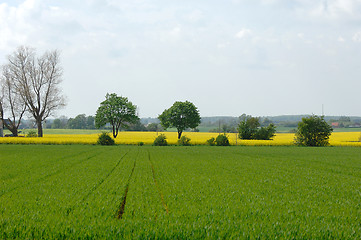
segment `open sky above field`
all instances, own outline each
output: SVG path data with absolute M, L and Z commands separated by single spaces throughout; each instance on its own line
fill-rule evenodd
M 4 64 L 8 55 L 21 45 L 33 46 L 41 53 L 46 50 L 60 49 L 64 71 L 63 90 L 68 99 L 68 106 L 57 114 L 72 117 L 82 113 L 93 115 L 107 92 L 114 92 L 127 97 L 138 106 L 140 117 L 155 117 L 178 100 L 191 100 L 199 109 L 202 116 L 229 115 L 238 116 L 244 113 L 260 116 L 290 114 L 321 114 L 323 103 L 325 115 L 361 115 L 360 91 L 361 87 L 361 0 L 202 0 L 197 1 L 141 0 L 98 0 L 76 1 L 6 0 L 0 2 L 0 64 Z

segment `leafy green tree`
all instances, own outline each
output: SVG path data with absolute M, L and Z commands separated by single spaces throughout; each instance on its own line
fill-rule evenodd
M 129 124 L 136 123 L 139 119 L 136 113 L 137 107 L 125 97 L 118 96 L 114 93 L 111 94 L 107 93 L 106 96 L 106 100 L 100 103 L 100 107 L 98 109 L 96 113 L 95 120 L 95 126 L 98 128 L 105 126 L 108 122 L 112 127 L 113 137 L 116 138 L 118 134 L 120 128 L 128 128 Z
M 86 129 L 95 129 L 95 117 L 93 116 L 87 116 L 86 121 Z
M 64 116 L 62 116 L 59 118 L 54 119 L 53 123 L 52 121 L 51 128 L 54 129 L 63 129 L 67 128 L 68 121 L 71 120 Z
M 61 120 L 57 118 L 57 119 L 54 120 L 51 126 L 52 129 L 60 129 L 62 124 L 61 125 Z
M 159 125 L 158 123 L 151 123 L 147 125 L 146 130 L 149 131 L 156 132 L 164 130 Z
M 68 128 L 71 129 L 86 129 L 87 127 L 87 118 L 85 114 L 78 114 L 74 119 L 72 118 L 69 119 L 67 125 Z
M 178 132 L 178 139 L 180 139 L 183 131 L 188 128 L 195 128 L 201 123 L 201 118 L 198 110 L 193 103 L 187 101 L 183 102 L 177 101 L 168 109 L 164 110 L 162 114 L 158 116 L 162 126 L 166 129 L 170 127 L 175 127 Z
M 331 126 L 325 121 L 323 116 L 320 117 L 315 115 L 310 116 L 302 118 L 302 121 L 298 123 L 298 126 L 295 139 L 295 144 L 303 146 L 327 146 L 329 143 L 329 138 L 333 130 Z

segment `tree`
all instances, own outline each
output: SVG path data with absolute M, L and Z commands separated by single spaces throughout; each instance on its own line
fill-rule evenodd
M 146 130 L 149 131 L 156 132 L 164 130 L 159 125 L 158 123 L 151 123 L 146 126 Z
M 88 116 L 86 119 L 86 128 L 89 129 L 95 129 L 95 117 L 93 116 Z
M 1 77 L 0 86 L 1 90 L 0 95 L 1 100 L 0 101 L 0 118 L 3 123 L 11 132 L 13 136 L 18 136 L 18 129 L 21 123 L 22 118 L 26 110 L 26 106 L 23 102 L 19 94 L 15 91 L 14 80 L 6 67 L 3 67 L 3 72 Z M 6 108 L 10 117 L 5 119 L 5 112 Z
M 193 103 L 187 101 L 183 102 L 177 101 L 168 109 L 164 110 L 162 114 L 158 116 L 162 126 L 166 129 L 170 127 L 175 127 L 178 132 L 178 139 L 180 139 L 183 131 L 187 128 L 195 128 L 201 123 L 201 118 L 198 110 Z
M 3 119 L 4 112 L 3 107 L 3 96 L 1 88 L 0 91 L 1 89 L 0 94 L 0 137 L 3 137 L 3 126 L 4 128 Z
M 34 118 L 36 122 L 38 130 L 38 136 L 43 137 L 43 129 L 42 125 L 43 121 L 57 110 L 65 106 L 65 99 L 62 94 L 61 90 L 59 86 L 62 81 L 62 70 L 60 66 L 60 57 L 58 51 L 47 51 L 41 57 L 36 57 L 36 53 L 34 49 L 27 47 L 19 47 L 13 54 L 8 57 L 8 64 L 5 65 L 12 80 L 17 93 L 21 96 L 22 100 L 26 106 L 28 111 Z
M 239 124 L 238 129 L 239 135 L 237 136 L 241 139 L 256 140 L 269 140 L 275 135 L 276 129 L 275 125 L 271 123 L 267 126 L 261 127 L 260 126 L 259 118 L 254 117 L 250 116 L 242 115 L 241 117 L 241 121 Z
M 238 126 L 239 138 L 242 139 L 255 139 L 255 135 L 259 126 L 260 126 L 259 119 L 260 118 L 257 118 L 250 116 L 243 115 L 241 118 L 242 119 Z
M 68 120 L 69 120 L 66 116 L 62 116 L 59 118 L 54 119 L 53 123 L 51 124 L 51 128 L 54 129 L 62 129 L 66 128 Z
M 85 114 L 79 114 L 74 118 L 70 118 L 67 123 L 67 128 L 72 129 L 86 129 L 87 127 L 87 118 Z
M 95 124 L 97 128 L 104 127 L 108 122 L 112 127 L 113 137 L 116 138 L 118 134 L 118 132 L 121 127 L 126 128 L 130 125 L 129 124 L 135 123 L 140 119 L 136 114 L 137 107 L 125 97 L 118 96 L 114 93 L 110 94 L 106 93 L 106 100 L 101 103 L 96 113 L 95 120 Z
M 329 143 L 329 138 L 333 130 L 331 126 L 324 120 L 324 116 L 318 117 L 320 116 L 313 115 L 311 116 L 302 118 L 302 121 L 298 123 L 298 126 L 295 139 L 295 144 L 303 146 L 327 146 Z

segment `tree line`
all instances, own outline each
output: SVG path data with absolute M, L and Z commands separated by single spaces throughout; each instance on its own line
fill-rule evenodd
M 43 122 L 57 110 L 65 106 L 65 100 L 60 87 L 63 72 L 60 63 L 60 57 L 58 51 L 48 51 L 37 57 L 35 50 L 29 47 L 20 47 L 9 56 L 6 64 L 2 66 L 2 73 L 0 77 L 0 117 L 1 123 L 12 132 L 13 136 L 17 136 L 21 120 L 25 114 L 32 116 L 36 123 L 39 137 L 43 137 Z M 112 93 L 107 93 L 97 110 L 95 117 L 79 115 L 73 119 L 69 119 L 67 123 L 68 128 L 103 128 L 110 125 L 114 139 L 116 138 L 120 129 L 136 126 L 140 121 L 137 112 L 137 106 L 125 97 Z M 158 118 L 163 129 L 176 128 L 180 139 L 184 130 L 188 128 L 195 129 L 201 122 L 199 111 L 195 105 L 188 101 L 182 102 L 176 101 L 172 106 L 161 113 Z M 322 145 L 327 145 L 332 129 L 325 121 L 323 117 L 312 116 L 308 119 L 304 118 L 298 125 L 296 136 L 296 143 L 315 146 Z M 276 129 L 274 124 L 270 123 L 266 126 L 261 126 L 259 119 L 251 116 L 243 115 L 237 129 L 240 139 L 261 140 L 269 140 L 275 135 Z M 62 125 L 61 120 L 54 120 L 54 127 Z
M 46 122 L 47 128 L 56 129 L 111 129 L 109 124 L 101 127 L 100 128 L 96 128 L 95 123 L 95 116 L 83 114 L 80 114 L 73 118 L 68 118 L 64 116 L 59 118 L 53 119 Z M 160 132 L 164 131 L 164 130 L 159 123 L 151 123 L 145 124 L 140 121 L 142 120 L 137 120 L 136 122 L 128 125 L 127 127 L 121 128 L 121 130 L 132 131 L 149 131 Z

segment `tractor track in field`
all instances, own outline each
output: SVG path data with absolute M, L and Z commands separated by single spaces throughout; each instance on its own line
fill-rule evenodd
M 76 162 L 73 164 L 67 167 L 60 169 L 57 170 L 43 177 L 37 179 L 36 181 L 18 186 L 10 189 L 1 193 L 0 194 L 0 198 L 6 194 L 10 193 L 18 189 L 24 188 L 30 185 L 34 185 L 43 181 L 49 178 L 67 170 L 77 165 L 85 162 L 101 154 L 99 153 L 95 154 L 94 154 L 86 158 Z
M 128 178 L 128 179 L 123 196 L 122 200 L 116 213 L 116 218 L 118 219 L 122 219 L 122 217 L 125 211 L 126 200 L 129 189 L 130 182 L 134 172 L 136 166 L 136 162 L 139 155 L 139 151 L 138 149 L 138 153 L 134 161 L 134 164 L 130 174 Z
M 152 173 L 154 183 L 157 189 L 161 199 L 162 204 L 167 214 L 169 214 L 169 209 L 164 199 L 164 196 L 162 190 L 161 190 L 157 181 L 157 178 L 156 178 L 154 166 L 151 160 L 150 153 L 148 150 L 148 158 L 150 165 Z
M 114 166 L 108 173 L 108 174 L 97 183 L 82 199 L 71 208 L 69 209 L 74 209 L 74 207 L 83 202 L 95 191 L 106 181 L 115 170 L 120 164 L 125 157 L 130 151 L 129 149 L 118 161 Z

